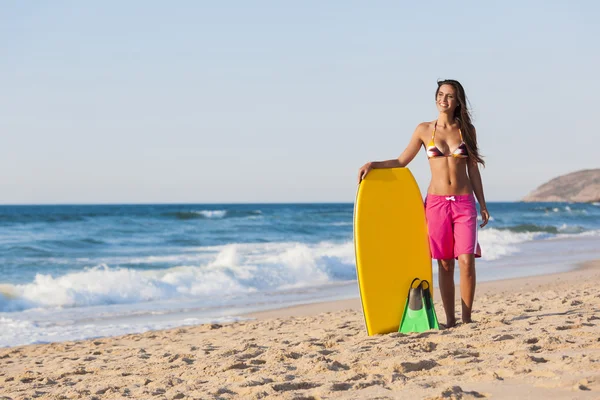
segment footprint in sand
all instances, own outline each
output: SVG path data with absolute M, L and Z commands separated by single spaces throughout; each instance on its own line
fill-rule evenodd
M 390 380 L 392 384 L 396 384 L 399 383 L 403 384 L 407 382 L 410 379 L 405 375 L 397 373 L 393 373 L 391 376 Z
M 285 383 L 272 385 L 272 389 L 278 392 L 282 392 L 298 390 L 303 390 L 310 389 L 321 386 L 321 385 L 317 383 L 307 382 L 287 382 Z
M 286 361 L 290 359 L 296 360 L 302 357 L 302 354 L 295 352 L 289 352 L 280 350 L 276 350 L 273 355 L 273 358 L 278 361 Z
M 553 336 L 548 336 L 545 341 L 547 345 L 557 344 L 561 344 L 562 342 L 562 341 L 559 337 Z
M 416 372 L 418 371 L 429 370 L 439 365 L 438 363 L 433 360 L 423 360 L 416 362 L 403 362 L 399 364 L 394 365 L 393 372 L 400 373 Z
M 337 361 L 334 361 L 334 362 L 327 365 L 327 369 L 332 371 L 349 370 L 350 368 L 349 366 L 341 363 Z
M 335 353 L 335 351 L 331 350 L 321 350 L 316 352 L 322 355 L 326 356 L 330 354 Z
M 556 330 L 560 331 L 572 329 L 577 329 L 581 327 L 581 325 L 579 324 L 577 325 L 564 325 L 558 326 L 557 325 Z M 567 321 L 567 323 L 575 324 L 573 322 Z
M 262 386 L 266 384 L 274 382 L 273 381 L 273 379 L 267 378 L 261 378 L 258 380 L 251 380 L 241 385 L 243 387 L 251 387 Z
M 529 347 L 529 350 L 532 352 L 539 352 L 542 348 L 542 347 L 537 345 L 533 345 Z
M 226 388 L 219 388 L 214 394 L 215 396 L 224 395 L 222 394 L 236 395 L 237 393 L 230 390 Z
M 542 306 L 541 305 L 537 307 L 526 308 L 524 311 L 528 313 L 541 311 L 542 310 Z
M 242 354 L 238 356 L 237 357 L 238 360 L 249 360 L 257 357 L 263 354 L 264 352 L 264 350 L 258 350 L 253 352 L 245 354 Z
M 497 335 L 492 337 L 492 338 L 494 341 L 498 341 L 511 340 L 515 338 L 515 336 L 508 334 L 505 334 L 501 335 Z
M 210 345 L 207 345 L 207 346 L 203 348 L 204 354 L 209 354 L 214 351 L 218 350 L 218 347 Z M 234 351 L 238 351 L 236 350 L 231 350 Z
M 347 379 L 346 382 L 356 381 L 364 379 L 367 377 L 367 374 L 363 373 L 359 373 Z
M 251 371 L 255 370 L 254 369 L 254 368 L 253 365 L 246 364 L 245 362 L 239 362 L 230 365 L 224 368 L 223 371 L 232 370 L 241 370 L 245 369 L 252 368 Z
M 354 389 L 358 390 L 373 386 L 383 386 L 381 387 L 387 388 L 386 386 L 386 382 L 380 379 L 375 379 L 370 381 L 364 382 L 359 382 L 354 385 Z
M 549 361 L 547 360 L 542 357 L 529 356 L 529 359 L 534 362 L 537 363 L 545 363 Z
M 436 350 L 437 346 L 438 345 L 432 342 L 427 342 L 423 343 L 419 342 L 421 343 L 415 343 L 411 344 L 408 346 L 410 350 L 421 352 L 432 352 Z
M 345 391 L 351 389 L 353 386 L 353 384 L 347 383 L 333 383 L 330 389 L 333 391 Z
M 428 399 L 429 400 L 441 400 L 451 398 L 460 399 L 464 400 L 471 399 L 486 398 L 487 396 L 475 391 L 465 391 L 459 386 L 455 386 L 448 388 L 443 391 L 440 396 Z

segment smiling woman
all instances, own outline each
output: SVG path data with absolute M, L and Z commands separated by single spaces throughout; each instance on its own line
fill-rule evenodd
M 456 322 L 454 306 L 454 273 L 455 259 L 459 259 L 462 303 L 462 320 L 466 323 L 471 322 L 471 314 L 476 282 L 475 258 L 481 256 L 481 250 L 477 238 L 477 215 L 475 201 L 475 196 L 480 204 L 482 221 L 481 227 L 486 225 L 490 217 L 486 206 L 478 164 L 484 164 L 477 145 L 476 133 L 467 105 L 467 98 L 463 87 L 457 80 L 444 80 L 438 82 L 435 97 L 436 104 L 439 114 L 436 120 L 419 124 L 415 130 L 407 147 L 397 159 L 378 162 L 370 162 L 359 168 L 359 183 L 374 168 L 383 168 L 406 167 L 414 158 L 421 147 L 425 147 L 431 170 L 431 179 L 425 202 L 431 256 L 439 261 L 439 284 L 445 311 L 447 326 L 454 326 Z
M 438 87 L 436 91 L 436 103 L 441 113 L 454 107 L 457 121 L 461 121 L 459 131 L 461 142 L 454 152 L 448 155 L 449 156 L 466 158 L 470 155 L 477 162 L 485 166 L 485 163 L 479 154 L 475 134 L 475 129 L 471 121 L 471 117 L 467 105 L 467 99 L 463 87 L 458 81 L 452 80 L 438 81 Z M 435 127 L 430 144 L 434 146 Z M 434 156 L 445 156 L 441 152 Z M 429 153 L 429 145 L 428 148 L 428 158 L 432 157 Z M 457 150 L 460 153 L 456 154 Z

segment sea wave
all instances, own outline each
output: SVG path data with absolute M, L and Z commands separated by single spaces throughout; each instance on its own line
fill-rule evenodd
M 484 259 L 489 261 L 498 259 L 505 256 L 517 253 L 519 252 L 518 244 L 539 238 L 542 234 L 542 232 L 535 232 L 525 231 L 517 232 L 505 229 L 489 228 L 478 231 L 478 240 L 482 249 Z
M 8 312 L 34 308 L 75 307 L 116 304 L 127 304 L 181 298 L 199 298 L 209 296 L 224 296 L 263 291 L 279 290 L 294 287 L 305 287 L 355 279 L 354 252 L 352 242 L 340 244 L 323 242 L 316 245 L 309 245 L 302 243 L 250 244 L 238 244 L 221 246 L 211 259 L 199 265 L 185 265 L 164 269 L 141 270 L 126 268 L 114 268 L 107 265 L 99 265 L 88 269 L 59 276 L 38 273 L 33 281 L 25 284 L 6 284 L 0 286 L 0 311 Z
M 337 242 L 323 241 L 315 244 L 298 242 L 237 243 L 225 245 L 191 248 L 182 253 L 131 257 L 118 255 L 102 264 L 62 274 L 54 273 L 39 273 L 30 281 L 25 283 L 0 285 L 0 311 L 8 312 L 36 308 L 69 307 L 82 307 L 98 305 L 127 304 L 182 298 L 199 298 L 273 291 L 299 287 L 309 287 L 356 279 L 353 241 Z M 579 232 L 579 227 L 566 224 L 552 230 L 544 227 L 519 225 L 506 228 L 487 227 L 478 231 L 478 238 L 483 251 L 483 260 L 495 260 L 521 251 L 521 244 L 529 241 L 557 237 L 579 237 L 600 235 L 600 231 L 589 231 Z
M 519 233 L 548 233 L 555 234 L 559 233 L 559 228 L 551 225 L 524 224 L 520 224 L 511 226 L 504 227 L 500 227 L 496 229 L 502 230 Z
M 38 244 L 34 245 L 15 245 L 4 248 L 4 255 L 9 255 L 13 256 L 15 255 L 21 257 L 27 256 L 44 257 L 48 257 L 52 256 L 52 250 L 43 247 Z
M 545 216 L 554 215 L 565 215 L 563 214 L 572 215 L 586 215 L 589 213 L 585 208 L 586 205 L 578 204 L 573 204 L 569 205 L 551 205 L 534 207 L 530 209 L 531 211 L 542 212 Z
M 52 257 L 58 249 L 88 249 L 99 246 L 106 245 L 105 241 L 94 238 L 82 238 L 80 239 L 68 239 L 46 240 L 40 240 L 26 244 L 18 244 L 6 246 L 0 246 L 5 255 L 10 255 L 24 257 Z
M 487 228 L 479 230 L 478 235 L 478 239 L 482 249 L 484 260 L 494 260 L 520 252 L 519 244 L 534 240 L 546 240 L 566 238 L 576 239 L 580 238 L 600 236 L 600 230 L 585 230 L 582 226 L 563 224 L 559 227 L 547 226 L 541 226 L 530 224 L 521 224 L 516 226 L 500 228 Z
M 233 218 L 256 217 L 263 213 L 259 210 L 190 210 L 188 211 L 178 211 L 165 213 L 164 215 L 168 217 L 173 217 L 180 220 L 201 219 L 214 219 Z
M 77 222 L 86 220 L 89 217 L 96 217 L 97 215 L 64 214 L 54 214 L 50 213 L 44 214 L 11 213 L 10 213 L 5 214 L 0 214 L 0 223 L 7 223 L 11 224 L 16 223 L 20 224 L 39 223 L 50 223 Z
M 503 227 L 495 228 L 499 230 L 514 232 L 517 233 L 543 233 L 555 235 L 565 233 L 581 233 L 587 231 L 584 227 L 577 225 L 563 223 L 559 226 L 549 225 L 525 224 L 521 224 Z

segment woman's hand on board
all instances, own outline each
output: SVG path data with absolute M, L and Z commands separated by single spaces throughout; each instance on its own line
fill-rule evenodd
M 369 162 L 365 164 L 359 169 L 358 178 L 358 183 L 360 184 L 361 181 L 365 178 L 369 171 L 371 171 L 372 167 L 372 163 L 370 162 Z

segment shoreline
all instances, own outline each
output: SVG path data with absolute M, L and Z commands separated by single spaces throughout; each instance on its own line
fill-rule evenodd
M 460 399 L 495 398 L 595 399 L 600 391 L 600 336 L 598 332 L 600 301 L 600 259 L 581 264 L 577 269 L 561 273 L 480 283 L 471 324 L 459 324 L 453 328 L 413 334 L 366 335 L 359 299 L 320 303 L 279 309 L 276 314 L 250 313 L 256 319 L 220 324 L 214 323 L 94 339 L 0 348 L 0 393 L 4 398 L 109 399 L 232 399 L 243 398 L 324 399 L 403 398 L 410 397 L 434 400 L 452 398 Z M 442 305 L 436 301 L 438 316 L 444 316 Z
M 292 301 L 270 304 L 263 302 L 247 306 L 236 311 L 236 306 L 231 306 L 230 312 L 212 317 L 208 314 L 198 317 L 193 310 L 179 317 L 185 319 L 190 318 L 198 321 L 183 323 L 174 323 L 169 326 L 161 326 L 155 323 L 157 319 L 165 318 L 162 314 L 155 316 L 125 316 L 120 319 L 126 318 L 135 324 L 147 318 L 147 329 L 134 329 L 122 332 L 108 332 L 96 331 L 96 334 L 71 338 L 59 338 L 55 340 L 49 340 L 51 334 L 36 342 L 28 343 L 6 344 L 0 348 L 12 348 L 20 346 L 57 343 L 118 337 L 130 334 L 136 334 L 197 326 L 208 324 L 229 324 L 238 322 L 276 318 L 308 316 L 313 316 L 323 312 L 333 312 L 345 310 L 351 310 L 362 313 L 362 307 L 356 279 L 337 285 L 338 294 L 326 296 L 318 295 L 312 297 L 308 296 Z M 590 260 L 565 266 L 566 270 L 544 274 L 538 274 L 520 277 L 478 282 L 475 297 L 474 309 L 479 308 L 478 297 L 487 290 L 502 290 L 514 291 L 520 282 L 533 283 L 551 282 L 557 279 L 570 279 L 571 274 L 578 272 L 582 273 L 596 262 L 600 263 L 600 259 Z M 440 307 L 440 295 L 436 280 L 434 284 L 434 300 L 436 308 Z M 460 296 L 458 279 L 456 279 L 456 300 Z M 166 317 L 175 321 L 176 314 Z
M 559 281 L 566 283 L 588 278 L 600 273 L 600 259 L 593 259 L 576 264 L 574 268 L 567 271 L 555 273 L 525 276 L 524 277 L 478 282 L 476 287 L 474 307 L 477 308 L 477 300 L 482 291 L 498 291 L 504 293 L 513 293 L 525 288 L 530 289 L 542 287 L 549 284 L 555 284 Z M 348 299 L 327 301 L 305 304 L 301 304 L 272 309 L 241 314 L 240 317 L 261 320 L 271 318 L 298 317 L 313 316 L 323 312 L 334 312 L 348 309 L 362 313 L 362 307 L 360 297 Z M 439 287 L 434 284 L 434 299 L 437 308 L 440 297 Z M 460 299 L 459 283 L 456 279 L 456 288 L 455 299 Z

